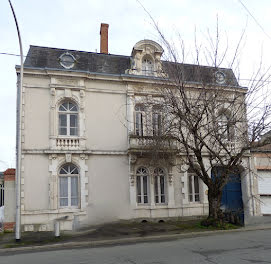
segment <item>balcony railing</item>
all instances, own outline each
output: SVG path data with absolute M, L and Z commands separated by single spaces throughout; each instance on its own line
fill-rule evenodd
M 144 136 L 130 135 L 129 138 L 129 150 L 136 150 L 134 151 L 140 150 L 144 150 L 148 151 L 152 150 L 159 151 L 176 151 L 177 149 L 177 143 L 175 139 L 169 137 L 165 138 L 160 138 L 149 136 Z
M 51 149 L 62 150 L 77 150 L 84 149 L 85 140 L 81 139 L 83 138 L 75 137 L 77 138 L 69 137 L 57 137 L 51 139 Z

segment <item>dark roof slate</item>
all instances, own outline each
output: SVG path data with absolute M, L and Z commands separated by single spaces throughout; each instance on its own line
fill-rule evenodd
M 74 67 L 70 70 L 75 71 L 95 72 L 99 73 L 120 74 L 124 74 L 126 69 L 130 68 L 130 57 L 104 54 L 71 50 L 52 48 L 36 46 L 30 46 L 24 65 L 26 67 L 41 68 L 54 69 L 65 70 L 65 68 L 61 66 L 59 58 L 63 53 L 68 52 L 74 56 L 76 60 Z
M 88 52 L 73 50 L 61 49 L 37 46 L 30 46 L 27 56 L 24 63 L 25 67 L 33 68 L 67 70 L 62 66 L 61 66 L 59 58 L 63 53 L 68 52 L 74 56 L 76 60 L 74 67 L 69 71 L 77 71 L 106 74 L 115 74 L 119 75 L 124 74 L 126 70 L 131 68 L 132 57 L 128 56 L 107 54 Z M 238 86 L 238 83 L 231 69 L 219 68 L 189 64 L 178 64 L 181 74 L 185 81 L 190 82 L 196 82 L 215 83 L 214 73 L 218 70 L 224 72 L 226 79 L 225 85 L 233 85 Z M 170 72 L 170 67 L 172 67 L 173 63 L 163 61 L 163 67 Z

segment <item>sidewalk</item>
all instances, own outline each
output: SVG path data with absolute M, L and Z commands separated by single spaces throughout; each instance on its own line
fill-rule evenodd
M 271 224 L 245 227 L 241 227 L 237 229 L 219 230 L 210 229 L 199 227 L 198 222 L 194 221 L 191 225 L 191 221 L 185 223 L 172 222 L 168 223 L 146 223 L 142 224 L 134 223 L 118 223 L 103 225 L 98 227 L 75 232 L 62 232 L 60 238 L 55 238 L 53 232 L 28 232 L 22 233 L 22 237 L 20 242 L 15 242 L 14 237 L 14 233 L 6 233 L 0 236 L 0 254 L 37 250 L 44 250 L 65 249 L 79 247 L 94 247 L 114 245 L 138 243 L 142 242 L 161 241 L 212 235 L 231 232 L 242 232 L 256 230 L 271 229 Z

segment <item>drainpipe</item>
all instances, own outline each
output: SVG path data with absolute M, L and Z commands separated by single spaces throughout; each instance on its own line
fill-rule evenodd
M 253 187 L 252 181 L 252 177 L 251 166 L 252 168 L 251 163 L 251 155 L 249 158 L 249 172 L 250 186 L 250 190 L 252 202 L 252 212 L 254 217 L 255 215 L 255 208 L 254 208 L 255 206 L 253 192 L 252 185 Z
M 15 12 L 12 5 L 11 0 L 8 0 L 11 8 L 16 26 L 19 41 L 20 51 L 20 59 L 21 64 L 20 67 L 20 81 L 19 86 L 17 83 L 17 94 L 16 117 L 16 216 L 15 235 L 16 241 L 20 241 L 21 237 L 21 106 L 22 91 L 23 85 L 23 53 L 22 42 L 19 28 Z

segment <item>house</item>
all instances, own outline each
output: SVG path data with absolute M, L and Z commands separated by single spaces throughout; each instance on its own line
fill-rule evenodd
M 207 187 L 187 168 L 177 168 L 174 164 L 178 157 L 172 152 L 169 159 L 156 163 L 151 162 L 147 145 L 153 135 L 158 134 L 161 126 L 161 115 L 158 104 L 148 104 L 148 112 L 142 105 L 142 100 L 156 98 L 159 102 L 159 92 L 156 88 L 161 82 L 162 57 L 163 49 L 159 44 L 150 40 L 142 40 L 135 44 L 130 56 L 108 54 L 108 44 L 107 40 L 108 24 L 101 24 L 101 52 L 96 53 L 36 46 L 30 46 L 24 65 L 24 79 L 22 95 L 21 130 L 22 153 L 21 160 L 21 223 L 24 231 L 43 230 L 52 230 L 55 219 L 61 219 L 61 229 L 71 229 L 87 225 L 125 219 L 162 219 L 170 217 L 200 216 L 208 214 Z M 232 81 L 236 80 L 231 69 L 216 69 L 208 67 L 200 67 L 207 77 L 216 78 L 218 87 L 225 78 Z M 245 182 L 242 186 L 245 209 L 249 215 L 251 211 L 250 191 L 247 178 L 243 177 Z M 186 82 L 192 86 L 197 83 L 197 76 L 189 77 Z M 185 71 L 190 72 L 197 66 L 183 65 Z M 149 127 L 146 120 L 151 120 L 153 126 Z M 20 69 L 18 65 L 16 69 L 19 76 Z
M 254 194 L 256 198 L 256 205 L 255 207 L 257 211 L 257 215 L 267 216 L 271 215 L 271 144 L 267 144 L 261 147 L 257 147 L 251 150 L 252 167 L 252 171 L 254 175 L 255 183 L 254 182 L 255 188 L 255 192 Z
M 15 224 L 15 206 L 16 208 L 15 199 L 16 194 L 15 191 L 15 170 L 14 168 L 10 168 L 5 170 L 5 171 L 0 173 L 0 222 L 1 226 L 0 227 L 5 230 L 14 230 Z
M 0 172 L 0 207 L 4 206 L 4 173 L 2 172 Z

